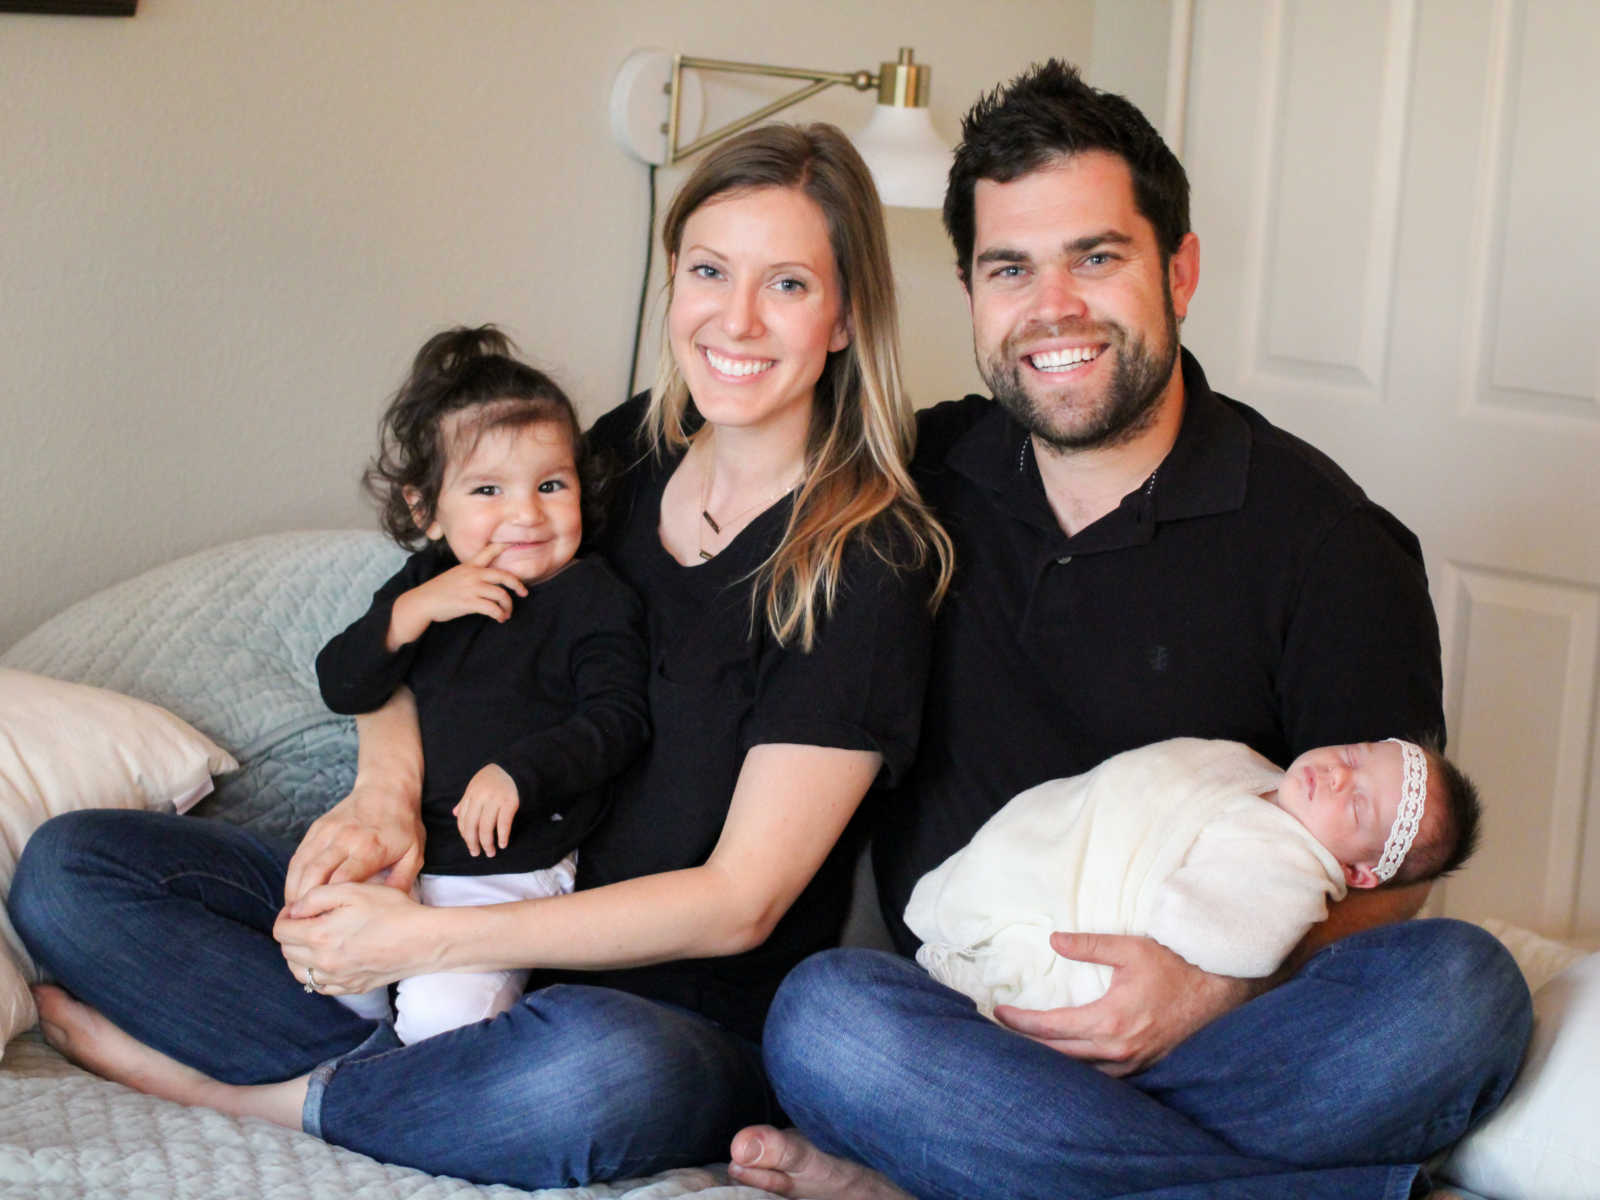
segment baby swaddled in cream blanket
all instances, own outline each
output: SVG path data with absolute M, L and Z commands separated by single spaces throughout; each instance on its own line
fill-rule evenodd
M 1342 865 L 1295 816 L 1262 797 L 1277 789 L 1285 772 L 1242 744 L 1215 740 L 1177 739 L 1120 754 L 1083 775 L 1042 784 L 1018 795 L 987 822 L 968 845 L 918 881 L 905 912 L 906 924 L 924 942 L 916 958 L 936 979 L 972 997 L 986 1016 L 1000 1003 L 1039 1010 L 1088 1003 L 1109 986 L 1111 967 L 1065 959 L 1048 944 L 1052 931 L 1146 934 L 1210 973 L 1253 978 L 1270 974 L 1347 886 Z

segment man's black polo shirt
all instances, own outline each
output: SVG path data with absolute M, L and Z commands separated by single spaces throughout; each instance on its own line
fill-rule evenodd
M 1176 444 L 1153 477 L 1108 514 L 1069 539 L 1055 522 L 1026 432 L 988 398 L 973 396 L 922 412 L 915 469 L 918 484 L 955 542 L 956 582 L 938 617 L 919 756 L 904 785 L 880 799 L 873 853 L 884 911 L 902 952 L 918 944 L 898 919 L 916 879 L 967 842 L 979 826 L 1014 794 L 1045 780 L 1078 774 L 1120 751 L 1179 735 L 1240 740 L 1279 764 L 1314 746 L 1389 737 L 1443 737 L 1439 638 L 1417 539 L 1319 451 L 1273 426 L 1251 408 L 1212 392 L 1196 359 L 1184 351 L 1185 412 Z

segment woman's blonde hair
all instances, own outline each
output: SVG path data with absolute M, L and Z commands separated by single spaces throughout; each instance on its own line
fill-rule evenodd
M 869 172 L 849 140 L 832 124 L 803 126 L 775 124 L 753 128 L 713 149 L 676 195 L 666 215 L 662 237 L 669 263 L 675 261 L 687 219 L 707 202 L 730 193 L 773 187 L 798 189 L 815 202 L 825 218 L 852 337 L 846 348 L 830 353 L 815 389 L 804 473 L 783 538 L 757 572 L 765 584 L 764 617 L 775 639 L 811 649 L 820 618 L 833 610 L 844 553 L 854 535 L 887 562 L 904 569 L 920 569 L 933 559 L 938 573 L 931 601 L 936 606 L 949 584 L 953 553 L 947 536 L 920 500 L 907 468 L 915 438 L 915 418 L 901 386 L 895 293 L 881 206 Z M 683 375 L 664 340 L 659 371 L 641 431 L 657 452 L 685 450 L 698 421 Z M 673 275 L 669 266 L 667 297 L 671 304 Z

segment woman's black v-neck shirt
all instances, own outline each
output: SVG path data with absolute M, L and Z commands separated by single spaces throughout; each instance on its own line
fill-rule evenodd
M 615 782 L 611 814 L 579 851 L 579 888 L 703 864 L 719 838 L 745 754 L 756 744 L 789 743 L 880 752 L 883 781 L 899 780 L 914 756 L 929 660 L 929 574 L 896 570 L 859 543 L 846 553 L 839 595 L 810 652 L 776 643 L 759 608 L 752 617 L 753 578 L 781 537 L 790 509 L 788 497 L 753 519 L 716 558 L 694 566 L 681 566 L 661 545 L 658 530 L 661 495 L 679 458 L 658 459 L 640 452 L 635 435 L 644 404 L 641 396 L 600 419 L 589 435 L 591 448 L 609 453 L 627 468 L 615 487 L 599 547 L 645 604 L 649 649 L 648 699 L 654 738 L 644 755 Z M 765 943 L 743 954 L 625 970 L 562 973 L 563 980 L 612 986 L 694 1009 L 751 1038 L 758 1038 L 767 1007 L 783 975 L 805 955 L 837 942 L 850 895 L 852 855 L 846 838 L 834 850 Z

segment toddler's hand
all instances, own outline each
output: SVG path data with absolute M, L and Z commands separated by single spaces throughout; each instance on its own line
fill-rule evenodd
M 505 547 L 499 543 L 489 543 L 473 558 L 400 595 L 395 601 L 391 617 L 389 644 L 391 651 L 416 640 L 431 623 L 451 620 L 466 615 L 479 614 L 503 623 L 512 614 L 512 594 L 527 596 L 527 586 L 513 573 L 489 565 Z
M 461 799 L 452 811 L 457 818 L 458 828 L 471 855 L 475 857 L 482 853 L 491 858 L 507 845 L 512 824 L 519 802 L 515 781 L 502 767 L 492 763 L 480 769 L 469 782 Z

